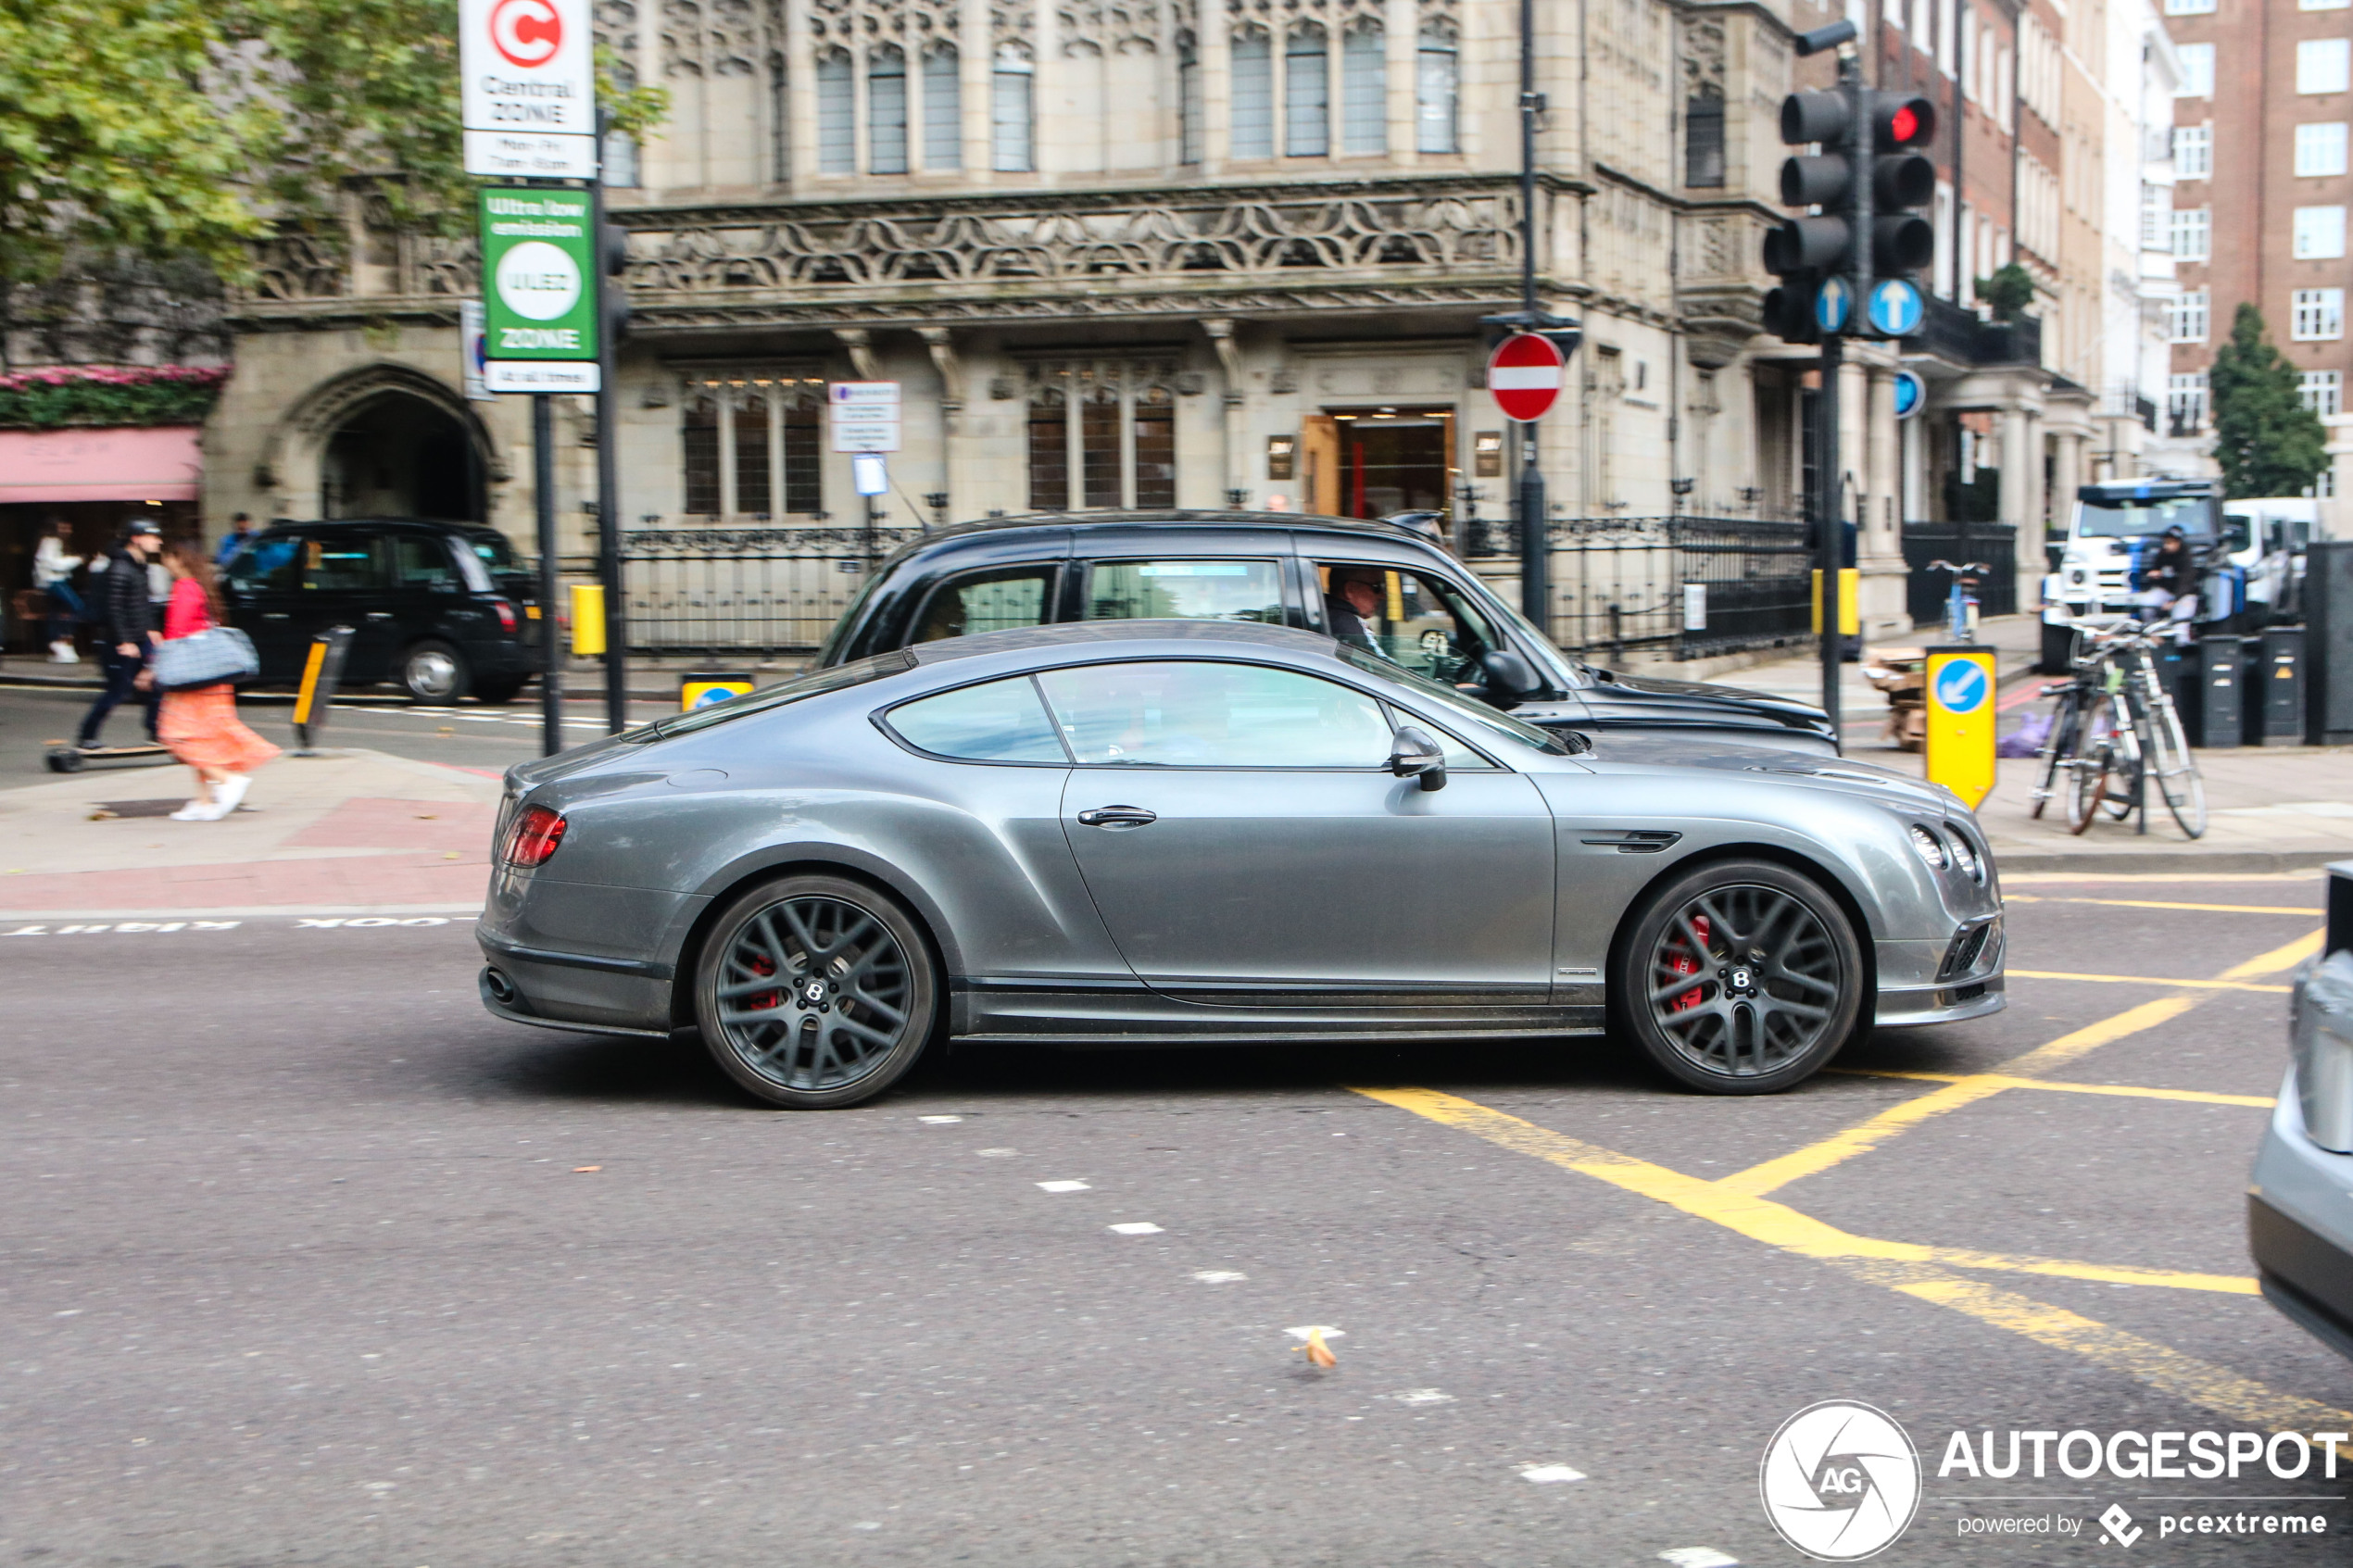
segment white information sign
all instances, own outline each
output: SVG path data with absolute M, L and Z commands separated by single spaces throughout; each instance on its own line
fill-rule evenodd
M 594 361 L 549 361 L 488 360 L 484 367 L 484 383 L 491 393 L 594 393 L 600 390 L 599 366 Z
M 1682 628 L 1686 631 L 1705 631 L 1707 626 L 1706 586 L 1704 583 L 1687 583 L 1682 585 L 1683 606 Z
M 875 496 L 887 494 L 889 486 L 886 457 L 879 452 L 861 451 L 852 456 L 852 469 L 855 493 L 862 496 Z
M 463 132 L 464 169 L 472 174 L 517 179 L 592 179 L 598 177 L 599 163 L 594 136 L 468 130 Z
M 594 172 L 596 120 L 591 0 L 460 0 L 459 29 L 462 119 L 466 169 L 468 173 L 519 177 L 585 177 Z
M 459 302 L 462 384 L 466 399 L 476 401 L 495 401 L 495 395 L 484 381 L 485 349 L 485 313 L 483 302 L 477 299 L 466 299 Z
M 835 453 L 895 452 L 900 448 L 900 384 L 895 382 L 846 382 L 828 384 L 829 421 L 832 433 L 831 448 Z

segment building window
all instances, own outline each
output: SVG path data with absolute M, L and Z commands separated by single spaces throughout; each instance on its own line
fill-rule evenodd
M 1040 363 L 1031 366 L 1028 428 L 1029 505 L 1033 510 L 1172 508 L 1176 503 L 1174 362 L 1159 360 L 1091 360 Z
M 2353 0 L 2299 0 L 2298 9 L 2309 11 L 2315 11 L 2346 8 L 2349 6 L 2353 6 Z
M 908 111 L 905 58 L 902 51 L 894 46 L 882 46 L 869 56 L 868 98 L 870 172 L 880 176 L 908 173 Z
M 720 457 L 717 400 L 708 396 L 694 399 L 685 409 L 682 431 L 684 508 L 687 514 L 716 516 L 721 512 Z
M 635 139 L 621 132 L 608 132 L 600 143 L 600 182 L 608 188 L 635 188 L 640 182 L 640 161 L 638 145 Z
M 1327 35 L 1321 27 L 1307 25 L 1291 32 L 1286 47 L 1284 104 L 1285 119 L 1284 152 L 1288 157 L 1327 157 L 1330 150 L 1328 114 L 1329 103 Z
M 2296 259 L 2338 259 L 2346 256 L 2346 207 L 2342 206 L 2299 207 L 2294 210 L 2292 254 Z
M 2326 341 L 2343 337 L 2344 288 L 2296 289 L 2292 295 L 2291 338 L 2296 341 Z
M 2296 127 L 2294 145 L 2294 174 L 2298 177 L 2328 177 L 2344 175 L 2347 170 L 2348 125 L 2345 122 L 2303 123 Z
M 2182 67 L 2182 78 L 2175 94 L 2181 97 L 2212 97 L 2215 47 L 2212 44 L 2189 44 L 2177 45 L 2176 52 Z
M 706 382 L 687 404 L 682 424 L 683 492 L 686 513 L 715 518 L 778 515 L 778 466 L 782 465 L 782 513 L 809 515 L 823 509 L 818 413 L 824 383 L 814 378 L 743 378 L 749 385 L 733 377 Z
M 1685 122 L 1686 168 L 1685 182 L 1688 186 L 1720 188 L 1725 184 L 1725 120 L 1723 98 L 1717 96 L 1693 97 L 1687 101 Z
M 1384 32 L 1377 23 L 1361 22 L 1344 33 L 1341 59 L 1342 152 L 1353 155 L 1379 155 L 1387 152 L 1386 44 Z
M 2301 94 L 2347 93 L 2353 71 L 2353 39 L 2340 37 L 2300 41 L 2296 46 L 2296 92 Z
M 960 56 L 953 45 L 943 44 L 934 45 L 923 57 L 924 168 L 934 171 L 961 169 L 962 149 Z
M 1454 153 L 1457 149 L 1458 65 L 1455 34 L 1443 23 L 1425 25 L 1419 35 L 1416 61 L 1416 149 L 1423 153 Z
M 2171 375 L 2169 380 L 2168 414 L 2171 433 L 2178 435 L 2191 435 L 2200 431 L 2207 425 L 2208 415 L 2208 378 L 2206 372 Z
M 1274 156 L 1273 80 L 1270 39 L 1265 31 L 1253 30 L 1237 34 L 1231 44 L 1230 67 L 1232 80 L 1231 153 L 1238 159 L 1266 158 Z
M 2165 0 L 2163 8 L 2166 15 L 2178 16 L 2210 14 L 2216 11 L 2216 0 Z
M 2334 418 L 2342 412 L 2342 370 L 2304 371 L 2299 377 L 2299 396 L 2303 406 L 2322 419 Z
M 2175 209 L 2171 212 L 2171 251 L 2177 259 L 2204 262 L 2211 258 L 2211 212 L 2208 208 Z
M 2206 289 L 2177 294 L 2167 305 L 2169 341 L 2179 344 L 2198 344 L 2206 342 L 2208 336 L 2209 295 Z
M 1034 167 L 1032 129 L 1034 66 L 1020 45 L 1008 44 L 1000 47 L 992 71 L 991 124 L 992 169 L 1006 172 L 1030 172 Z
M 1180 151 L 1180 163 L 1195 166 L 1203 160 L 1204 104 L 1201 68 L 1197 46 L 1190 35 L 1182 35 L 1177 47 Z
M 2211 124 L 2175 127 L 2172 133 L 2173 158 L 2177 178 L 2202 179 L 2210 176 L 2213 140 Z
M 835 51 L 820 58 L 816 68 L 817 104 L 816 119 L 818 172 L 825 174 L 850 174 L 855 172 L 854 119 L 854 85 L 850 57 L 846 52 Z

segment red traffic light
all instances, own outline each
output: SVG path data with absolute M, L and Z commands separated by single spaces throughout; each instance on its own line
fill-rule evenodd
M 1933 103 L 1926 97 L 1895 93 L 1876 94 L 1872 119 L 1876 150 L 1885 153 L 1921 147 L 1933 139 L 1938 122 Z

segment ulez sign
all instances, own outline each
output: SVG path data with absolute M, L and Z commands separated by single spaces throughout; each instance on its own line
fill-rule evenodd
M 589 392 L 598 389 L 597 296 L 594 274 L 594 217 L 590 195 L 584 190 L 488 188 L 480 193 L 480 236 L 485 301 L 485 382 L 493 392 Z

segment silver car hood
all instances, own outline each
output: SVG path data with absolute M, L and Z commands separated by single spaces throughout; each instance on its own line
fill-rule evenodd
M 1596 737 L 1594 751 L 1579 761 L 1760 775 L 1874 801 L 1881 805 L 1939 818 L 1952 817 L 1961 803 L 1947 789 L 1881 766 L 1846 758 L 1816 756 L 1779 748 L 1729 746 L 1669 737 Z

